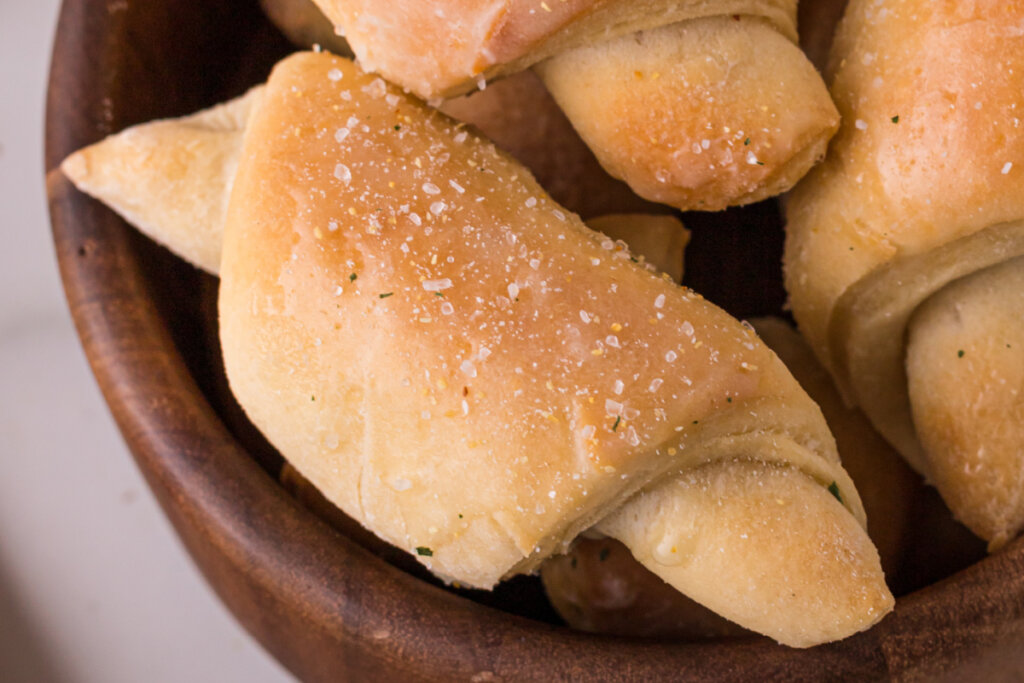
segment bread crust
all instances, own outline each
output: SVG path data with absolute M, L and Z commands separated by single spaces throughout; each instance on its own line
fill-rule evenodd
M 369 71 L 375 71 L 424 98 L 449 97 L 462 94 L 484 82 L 524 69 L 548 57 L 570 49 L 690 19 L 709 16 L 741 14 L 764 17 L 795 43 L 796 37 L 796 0 L 787 0 L 523 0 L 447 0 L 425 3 L 415 0 L 315 0 L 334 25 L 342 27 L 361 64 Z

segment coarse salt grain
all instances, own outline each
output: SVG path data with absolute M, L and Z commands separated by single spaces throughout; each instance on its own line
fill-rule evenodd
M 343 182 L 347 185 L 351 182 L 352 176 L 350 169 L 344 164 L 340 164 L 335 165 L 334 176 Z
M 452 287 L 452 281 L 446 277 L 442 279 L 432 280 L 426 280 L 422 282 L 423 289 L 429 292 L 438 292 Z
M 335 133 L 335 140 L 339 143 L 343 142 L 346 139 L 350 132 L 349 128 L 342 128 L 338 129 Z
M 1003 167 L 1001 171 L 1002 174 L 1005 175 L 1009 174 L 1013 167 L 1013 163 L 1011 162 L 1007 162 Z
M 380 78 L 378 78 L 362 89 L 363 91 L 372 97 L 378 98 L 384 96 L 387 90 L 385 82 Z
M 343 72 L 336 68 L 332 68 L 328 73 L 328 78 L 333 82 L 337 82 L 343 78 Z
M 440 188 L 433 183 L 427 182 L 422 185 L 423 191 L 429 195 L 436 195 L 440 193 Z
M 442 201 L 438 201 L 431 204 L 430 209 L 431 213 L 436 216 L 444 212 L 447 207 L 446 203 Z
M 654 308 L 660 309 L 664 307 L 666 299 L 666 296 L 663 294 L 659 294 L 656 298 L 654 302 Z

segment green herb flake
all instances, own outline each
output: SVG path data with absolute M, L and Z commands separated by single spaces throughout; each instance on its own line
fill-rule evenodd
M 316 401 L 315 396 L 311 396 L 311 401 L 314 402 Z
M 393 292 L 387 292 L 379 295 L 379 299 L 384 299 L 393 296 Z
M 621 416 L 617 416 L 614 424 L 611 431 L 615 432 L 619 426 L 621 422 Z
M 444 297 L 444 296 L 443 292 L 441 292 L 437 291 L 439 292 L 434 292 L 435 296 L 440 297 Z
M 399 125 L 395 125 L 394 128 L 394 130 L 399 131 L 401 128 L 401 126 Z
M 963 358 L 965 355 L 965 351 L 961 349 L 962 350 L 958 350 L 957 354 L 958 358 Z
M 415 549 L 418 556 L 433 557 L 433 552 L 431 548 L 423 546 L 420 546 Z
M 900 120 L 900 116 L 896 115 L 891 118 L 892 123 L 894 124 L 898 124 Z
M 828 487 L 828 491 L 842 504 L 843 502 L 838 485 L 834 480 Z
M 610 553 L 610 549 L 606 548 L 602 548 L 599 554 L 599 561 L 603 562 L 609 557 Z
M 732 403 L 732 397 L 727 397 L 726 399 L 727 403 Z
M 464 518 L 463 514 L 459 513 L 458 516 L 459 519 L 463 519 Z
M 349 277 L 350 282 L 354 282 L 358 277 L 359 276 L 355 273 L 351 273 Z
M 751 143 L 751 139 L 748 137 L 747 137 L 744 142 L 744 146 L 749 146 Z

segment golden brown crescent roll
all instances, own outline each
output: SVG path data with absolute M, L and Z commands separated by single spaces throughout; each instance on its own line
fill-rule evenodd
M 997 548 L 1017 533 L 1024 522 L 1024 503 L 1018 494 L 1024 473 L 1024 386 L 1020 342 L 1024 337 L 1024 306 L 1019 296 L 1024 240 L 1024 129 L 1019 125 L 1024 94 L 1024 2 L 945 2 L 853 0 L 840 27 L 831 58 L 832 91 L 844 119 L 827 161 L 794 190 L 788 206 L 787 285 L 798 324 L 845 392 L 912 465 L 933 481 L 958 518 Z
M 712 210 L 753 202 L 787 190 L 821 157 L 838 124 L 837 114 L 820 77 L 796 44 L 796 0 L 705 0 L 632 2 L 627 0 L 513 0 L 487 3 L 452 0 L 424 3 L 413 0 L 316 0 L 326 15 L 342 30 L 362 65 L 426 98 L 452 97 L 535 65 L 552 94 L 609 174 L 626 181 L 640 196 L 684 209 Z
M 583 630 L 617 634 L 689 639 L 742 634 L 744 630 L 721 619 L 682 595 L 633 559 L 625 548 L 610 539 L 587 538 L 577 541 L 566 555 L 553 557 L 541 566 L 541 575 L 551 603 L 570 625 Z M 902 563 L 910 537 L 912 509 L 918 485 L 917 478 L 875 431 L 859 411 L 845 407 L 826 371 L 816 361 L 811 350 L 796 331 L 780 319 L 766 318 L 753 321 L 758 334 L 777 354 L 821 408 L 835 436 L 841 458 L 862 497 L 869 518 L 868 532 L 880 552 L 882 565 L 892 585 Z M 702 477 L 698 470 L 695 485 L 700 488 L 710 487 L 714 479 Z
M 227 217 L 221 275 L 221 341 L 231 387 L 253 421 L 291 462 L 343 510 L 447 579 L 486 588 L 507 575 L 529 571 L 591 526 L 619 539 L 664 579 L 725 616 L 789 644 L 804 646 L 849 635 L 879 620 L 892 607 L 875 552 L 862 527 L 862 509 L 818 409 L 753 332 L 703 300 L 644 269 L 550 200 L 525 170 L 478 136 L 341 58 L 303 53 L 278 65 L 248 128 Z M 695 491 L 687 486 L 698 470 L 712 473 L 714 489 Z

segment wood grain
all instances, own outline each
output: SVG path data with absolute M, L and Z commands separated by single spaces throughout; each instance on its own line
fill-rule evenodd
M 895 612 L 873 630 L 842 642 L 805 651 L 791 650 L 759 638 L 692 644 L 663 643 L 583 634 L 542 620 L 551 617 L 521 609 L 516 591 L 486 599 L 449 590 L 397 568 L 312 513 L 277 483 L 281 460 L 244 419 L 223 383 L 213 306 L 216 284 L 136 234 L 112 213 L 76 191 L 55 169 L 67 153 L 132 123 L 189 112 L 239 93 L 265 76 L 273 62 L 291 48 L 261 17 L 256 0 L 190 0 L 113 3 L 102 0 L 66 0 L 60 14 L 47 103 L 46 165 L 53 234 L 68 303 L 91 366 L 136 462 L 196 564 L 239 621 L 294 674 L 307 681 L 535 680 L 920 679 L 943 675 L 965 678 L 1008 673 L 1024 667 L 1024 545 L 1019 541 L 945 580 L 900 598 Z M 687 259 L 704 294 L 743 315 L 776 312 L 783 299 L 777 274 L 778 212 L 772 204 L 703 218 Z

